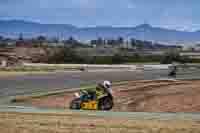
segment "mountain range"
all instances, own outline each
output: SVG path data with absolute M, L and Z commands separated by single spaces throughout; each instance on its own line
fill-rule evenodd
M 126 39 L 135 38 L 135 39 L 152 41 L 170 43 L 190 43 L 199 42 L 200 40 L 200 31 L 188 32 L 190 31 L 181 31 L 163 28 L 158 27 L 154 27 L 148 24 L 142 24 L 135 27 L 114 27 L 110 26 L 84 27 L 78 27 L 68 24 L 41 24 L 39 23 L 20 20 L 0 20 L 0 34 L 1 36 L 10 37 L 14 38 L 19 37 L 19 34 L 23 34 L 24 37 L 35 37 L 41 35 L 43 35 L 47 37 L 58 37 L 65 38 L 65 39 L 71 36 L 72 36 L 77 39 L 82 40 L 86 40 L 97 39 L 98 37 L 107 38 L 113 38 L 122 37 Z

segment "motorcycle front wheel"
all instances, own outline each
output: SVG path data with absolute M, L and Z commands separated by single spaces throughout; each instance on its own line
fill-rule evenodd
M 80 110 L 81 108 L 81 102 L 80 98 L 76 99 L 75 99 L 71 101 L 70 105 L 70 109 L 75 110 Z

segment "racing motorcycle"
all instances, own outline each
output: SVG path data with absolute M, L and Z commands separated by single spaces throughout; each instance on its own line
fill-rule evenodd
M 79 91 L 81 92 L 74 93 L 74 97 L 75 97 L 70 103 L 70 109 L 75 110 L 102 110 L 107 111 L 112 109 L 114 105 L 113 99 L 114 101 L 112 94 L 110 93 L 112 92 L 101 95 L 99 98 L 96 98 L 96 96 L 93 92 L 93 94 L 86 93 Z

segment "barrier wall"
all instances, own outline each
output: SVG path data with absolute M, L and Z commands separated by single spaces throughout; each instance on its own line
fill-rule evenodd
M 153 69 L 168 69 L 171 64 L 163 65 L 100 65 L 84 64 L 50 64 L 34 63 L 25 63 L 22 65 L 26 66 L 37 67 L 71 67 L 71 68 L 75 67 L 94 68 L 120 68 L 135 69 L 146 69 L 144 70 Z

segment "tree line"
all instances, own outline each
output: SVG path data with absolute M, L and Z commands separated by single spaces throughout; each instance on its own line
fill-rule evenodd
M 165 64 L 170 64 L 174 62 L 184 63 L 188 63 L 199 62 L 199 60 L 196 60 L 190 59 L 187 57 L 180 56 L 180 54 L 176 52 L 166 52 L 165 54 L 161 55 L 148 55 L 134 54 L 130 56 L 126 56 L 122 55 L 119 53 L 115 54 L 112 56 L 82 56 L 76 53 L 76 51 L 72 48 L 68 48 L 70 47 L 63 46 L 56 52 L 55 53 L 48 56 L 47 57 L 46 63 L 72 63 L 95 64 L 114 64 L 133 63 L 153 63 L 151 62 Z

